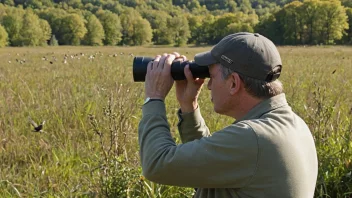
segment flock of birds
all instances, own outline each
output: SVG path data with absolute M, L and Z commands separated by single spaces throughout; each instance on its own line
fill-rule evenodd
M 79 60 L 82 58 L 88 57 L 86 58 L 91 61 L 92 61 L 97 57 L 102 57 L 103 55 L 103 53 L 99 51 L 93 54 L 76 53 L 74 54 L 64 54 L 64 56 L 62 62 L 63 64 L 67 64 L 70 58 L 71 59 L 75 59 Z M 52 53 L 42 57 L 41 60 L 44 61 L 49 61 L 50 64 L 53 64 L 59 60 L 54 54 L 54 52 L 52 52 Z M 124 52 L 120 52 L 120 53 L 109 54 L 108 57 L 115 57 L 127 55 L 131 57 L 134 57 L 134 54 L 132 53 L 125 54 Z M 17 63 L 21 64 L 25 64 L 27 60 L 25 57 L 26 55 L 25 53 L 22 58 L 15 58 L 14 62 Z M 8 62 L 9 64 L 13 63 L 10 59 Z M 21 55 L 17 53 L 16 55 L 19 56 Z
M 97 57 L 103 57 L 103 53 L 99 51 L 93 54 L 76 53 L 74 54 L 64 54 L 62 62 L 63 64 L 67 64 L 70 59 L 75 59 L 79 60 L 82 58 L 86 58 L 86 56 L 88 60 L 92 61 Z M 32 126 L 33 128 L 32 132 L 45 132 L 43 129 L 45 123 L 45 119 L 42 123 L 39 123 L 39 124 L 32 120 L 32 118 L 28 117 L 29 122 Z M 54 63 L 59 61 L 59 59 L 54 55 L 55 53 L 53 52 L 49 53 L 45 56 L 41 57 L 42 62 L 43 61 L 49 61 L 50 64 L 54 64 Z M 19 57 L 22 56 L 18 53 L 15 55 L 19 58 L 15 58 L 14 62 L 16 63 L 23 64 L 27 63 L 26 54 L 25 55 L 24 53 L 22 58 Z M 120 53 L 109 54 L 108 57 L 129 56 L 134 58 L 134 54 L 132 53 L 125 54 L 124 52 L 120 52 Z M 12 65 L 12 63 L 11 59 L 7 62 Z

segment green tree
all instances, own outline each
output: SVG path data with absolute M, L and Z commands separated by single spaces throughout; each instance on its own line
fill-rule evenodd
M 172 0 L 149 0 L 145 2 L 147 2 L 147 5 L 149 9 L 160 10 L 167 11 L 170 15 L 173 12 L 177 12 L 181 10 L 181 8 L 177 6 L 173 6 L 172 4 Z
M 229 12 L 236 12 L 237 10 L 237 3 L 233 0 L 229 0 L 228 2 Z
M 152 29 L 149 22 L 145 19 L 143 19 L 139 13 L 135 9 L 131 8 L 126 8 L 124 12 L 122 14 L 120 18 L 121 20 L 121 24 L 123 29 L 122 34 L 122 44 L 133 45 L 143 45 L 148 43 L 151 42 L 152 36 Z
M 259 22 L 258 20 L 258 16 L 255 14 L 249 14 L 249 15 L 242 12 L 237 12 L 235 13 L 227 13 L 220 16 L 216 18 L 215 22 L 212 24 L 213 32 L 213 37 L 212 42 L 215 43 L 219 42 L 223 37 L 229 34 L 240 32 L 244 31 L 253 32 L 254 30 L 255 25 Z
M 120 3 L 126 6 L 131 7 L 136 7 L 142 3 L 141 1 L 137 0 L 119 0 L 119 4 Z
M 27 8 L 38 9 L 42 8 L 43 4 L 42 3 L 40 0 L 28 0 L 24 2 L 24 7 Z
M 283 36 L 284 34 L 284 29 L 280 21 L 277 17 L 279 17 L 275 14 L 272 14 L 263 16 L 262 17 L 260 21 L 255 28 L 255 32 L 257 32 L 265 36 L 270 39 L 276 44 L 283 44 L 284 42 Z
M 44 20 L 40 20 L 38 16 L 31 11 L 33 10 L 27 9 L 23 20 L 22 31 L 21 29 L 20 35 L 21 45 L 38 46 L 42 45 L 46 45 L 48 40 L 50 39 L 51 31 L 51 29 L 48 23 Z
M 164 11 L 150 10 L 146 10 L 142 12 L 144 18 L 146 18 L 149 22 L 153 31 L 153 35 L 152 39 L 153 43 L 158 44 L 168 45 L 173 43 L 173 37 L 170 33 L 169 35 L 168 23 L 172 18 L 168 13 Z
M 61 27 L 62 25 L 62 18 L 67 15 L 67 12 L 64 10 L 56 8 L 47 8 L 49 9 L 45 9 L 38 11 L 38 16 L 42 19 L 46 20 L 49 24 L 51 28 L 52 32 L 52 34 L 56 35 L 59 39 L 62 39 L 61 35 L 63 32 Z
M 276 17 L 279 19 L 280 23 L 284 30 L 283 38 L 284 40 L 284 44 L 303 44 L 304 42 L 304 24 L 301 9 L 300 11 L 300 7 L 304 4 L 298 1 L 294 1 L 290 3 L 286 5 L 285 5 L 283 9 L 277 13 L 276 12 Z
M 190 1 L 187 1 L 186 6 L 192 13 L 194 10 L 201 9 L 201 6 L 198 0 L 189 0 Z
M 203 6 L 192 9 L 192 12 L 191 13 L 198 16 L 205 16 L 210 14 L 210 13 L 209 9 L 208 11 L 205 5 L 203 5 Z
M 343 43 L 352 44 L 352 8 L 347 8 L 346 11 L 346 13 L 348 17 L 349 28 L 346 32 L 346 33 L 343 38 L 343 42 L 342 40 Z
M 58 41 L 55 36 L 56 35 L 52 35 L 50 40 L 49 43 L 50 46 L 58 46 L 59 44 L 58 45 Z
M 134 30 L 135 30 L 131 41 L 133 45 L 144 45 L 150 43 L 152 38 L 152 30 L 150 26 L 150 23 L 145 19 L 140 18 L 140 19 L 137 20 L 134 25 Z
M 236 7 L 237 3 L 233 0 L 199 0 L 200 5 L 205 5 L 207 9 L 211 11 L 218 10 L 226 10 L 230 11 Z M 238 0 L 241 2 L 237 5 L 246 4 L 245 7 L 250 6 L 247 8 L 251 9 L 250 3 L 249 0 Z
M 198 30 L 196 31 L 198 31 L 197 35 L 200 35 L 194 40 L 196 40 L 196 44 L 213 44 L 215 43 L 213 38 L 216 30 L 213 27 L 214 21 L 215 23 L 215 17 L 209 13 L 202 18 L 202 24 Z
M 15 5 L 14 0 L 1 0 L 0 2 L 3 4 L 11 6 L 14 6 Z
M 87 32 L 87 30 L 84 24 L 84 19 L 83 21 L 82 17 L 77 14 L 68 14 L 64 16 L 58 21 L 59 23 L 59 31 L 58 39 L 60 44 L 69 45 L 80 45 L 81 40 L 82 40 Z
M 316 35 L 318 31 L 316 31 L 320 28 L 318 27 L 319 21 L 319 6 L 320 0 L 305 0 L 303 3 L 302 7 L 301 5 L 302 16 L 304 20 L 307 27 L 308 43 L 311 44 L 317 44 L 317 37 Z
M 257 15 L 255 13 L 249 14 L 248 15 L 241 12 L 237 12 L 235 15 L 238 20 L 232 23 L 227 26 L 227 34 L 230 34 L 238 32 L 254 32 L 254 27 L 258 24 L 259 20 Z
M 348 17 L 346 13 L 346 9 L 342 6 L 340 1 L 338 0 L 331 0 L 327 1 L 322 1 L 320 6 L 321 12 L 320 10 L 321 16 L 320 18 L 322 23 L 321 27 L 320 38 L 321 36 L 321 41 L 326 44 L 333 44 L 335 40 L 340 40 L 342 37 L 345 30 L 349 28 L 348 19 Z
M 248 13 L 249 13 L 253 10 L 251 4 L 249 0 L 238 0 L 238 3 L 240 10 L 241 11 L 247 14 Z
M 8 42 L 8 35 L 5 29 L 1 24 L 0 26 L 0 47 L 3 47 L 7 46 Z
M 55 2 L 59 4 L 61 7 L 62 8 L 70 7 L 74 8 L 78 8 L 79 9 L 83 7 L 83 5 L 81 1 L 82 0 L 55 0 Z
M 39 19 L 39 23 L 42 31 L 42 35 L 39 40 L 41 45 L 47 45 L 49 39 L 51 38 L 52 30 L 49 23 L 45 20 L 41 19 Z
M 212 25 L 212 37 L 211 41 L 212 43 L 216 43 L 220 41 L 222 38 L 228 34 L 228 25 L 229 25 L 236 22 L 237 21 L 236 16 L 234 13 L 227 13 L 220 16 L 218 16 Z
M 264 15 L 269 15 L 273 14 L 277 12 L 282 8 L 274 3 L 270 4 L 268 5 L 270 6 L 266 6 L 264 7 L 261 5 L 260 4 L 255 7 L 255 11 L 257 15 L 261 18 L 262 16 L 266 17 L 268 17 Z
M 102 5 L 103 9 L 108 10 L 118 15 L 119 17 L 122 14 L 125 8 L 125 6 L 121 5 L 118 1 L 108 0 L 107 2 Z
M 274 27 L 267 27 L 271 32 L 276 31 L 275 35 L 271 35 L 269 38 L 273 39 L 281 44 L 316 44 L 321 43 L 328 44 L 332 44 L 341 39 L 345 31 L 348 27 L 346 11 L 339 0 L 305 0 L 304 2 L 294 1 L 284 6 L 282 10 L 274 14 L 274 19 L 272 22 Z M 271 34 L 267 30 L 264 32 Z
M 168 34 L 171 35 L 173 42 L 176 46 L 181 46 L 187 44 L 188 38 L 191 36 L 190 33 L 187 17 L 181 15 L 179 16 L 175 16 L 171 19 L 168 20 Z
M 98 18 L 95 15 L 91 14 L 89 15 L 88 15 L 86 20 L 87 22 L 86 24 L 87 32 L 83 40 L 84 44 L 89 45 L 95 46 L 99 46 L 103 45 L 103 40 L 105 36 L 104 29 Z
M 342 5 L 346 7 L 352 8 L 352 1 L 350 0 L 341 0 Z
M 98 10 L 98 7 L 93 5 L 94 4 L 88 3 L 84 5 L 84 9 L 93 13 Z
M 99 10 L 96 14 L 96 15 L 99 19 L 104 29 L 105 35 L 105 39 L 103 40 L 105 45 L 116 45 L 121 41 L 122 33 L 121 34 L 122 28 L 121 23 L 119 18 L 118 15 L 115 14 L 107 10 Z
M 7 15 L 7 6 L 3 4 L 0 3 L 0 22 L 2 22 L 4 16 Z
M 20 31 L 21 33 L 23 22 L 23 18 L 25 11 L 21 8 L 20 8 L 11 7 L 7 9 L 7 12 L 5 16 L 3 17 L 2 24 L 4 27 L 9 36 L 10 45 L 15 46 L 17 46 L 22 45 L 21 40 Z
M 189 43 L 196 44 L 201 35 L 201 30 L 200 32 L 202 25 L 202 21 L 203 17 L 201 16 L 191 15 L 191 14 L 187 16 L 188 21 L 189 25 L 190 33 Z

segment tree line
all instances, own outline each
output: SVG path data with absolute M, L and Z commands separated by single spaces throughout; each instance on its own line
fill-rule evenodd
M 352 44 L 352 3 L 348 0 L 304 0 L 300 1 L 282 0 L 135 0 L 0 0 L 0 46 L 34 46 L 57 45 L 89 45 L 93 46 L 110 45 L 144 45 L 149 44 L 179 46 L 190 44 L 215 44 L 227 34 L 244 31 L 261 33 L 271 39 L 278 45 Z

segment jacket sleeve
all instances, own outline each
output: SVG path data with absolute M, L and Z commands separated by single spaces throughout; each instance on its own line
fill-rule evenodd
M 256 169 L 258 150 L 257 136 L 248 124 L 241 123 L 237 123 L 225 128 L 209 137 L 204 137 L 180 145 L 176 145 L 171 135 L 169 126 L 167 121 L 164 102 L 154 101 L 143 106 L 143 116 L 139 126 L 140 157 L 144 176 L 148 179 L 155 182 L 168 185 L 182 186 L 204 188 L 240 188 L 246 185 L 254 174 Z
M 182 141 L 182 143 L 186 143 L 192 141 L 196 139 L 199 139 L 203 137 L 208 137 L 211 135 L 208 128 L 205 123 L 204 119 L 201 115 L 199 107 L 193 112 L 189 113 L 182 113 L 181 109 L 179 109 L 178 114 L 179 121 L 178 126 L 179 133 Z

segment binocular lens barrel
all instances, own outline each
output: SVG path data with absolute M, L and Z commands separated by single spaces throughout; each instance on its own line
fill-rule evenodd
M 184 68 L 188 63 L 190 67 L 190 69 L 194 78 L 205 78 L 210 77 L 209 70 L 207 66 L 200 66 L 193 62 L 186 61 L 181 63 L 180 61 L 178 62 L 173 62 L 171 66 L 171 76 L 172 76 L 174 80 L 182 80 L 186 79 L 185 75 L 184 74 Z M 133 61 L 133 77 L 135 82 L 144 82 L 147 71 L 147 67 L 149 62 L 154 60 L 154 58 L 150 57 L 135 57 Z

